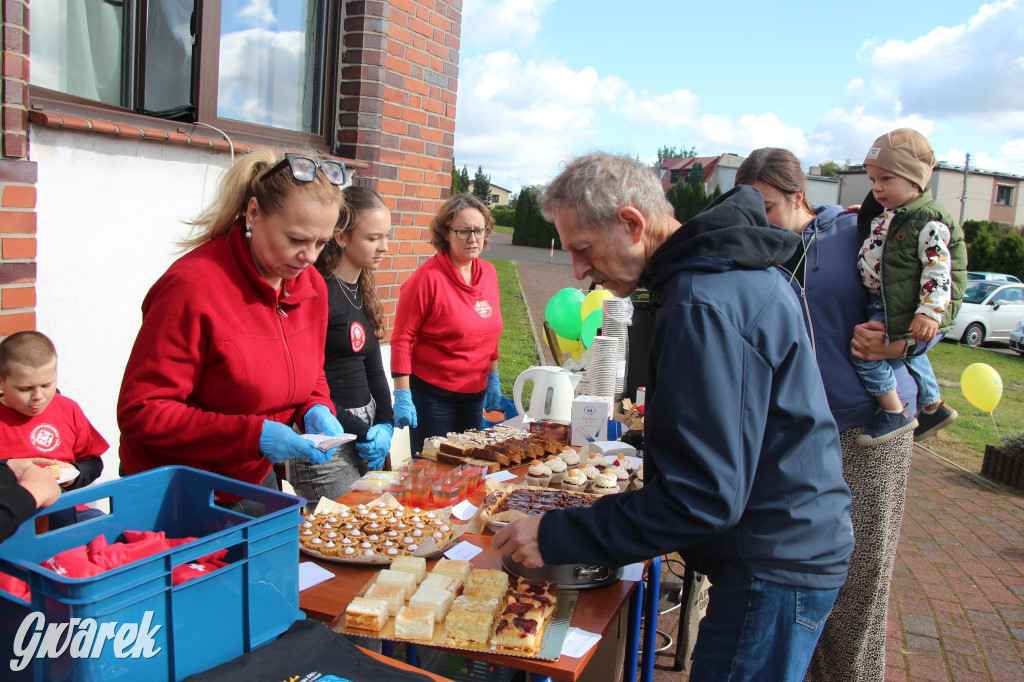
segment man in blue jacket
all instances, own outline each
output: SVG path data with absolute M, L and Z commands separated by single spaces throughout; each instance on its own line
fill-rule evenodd
M 736 187 L 683 226 L 675 218 L 656 177 L 636 160 L 597 153 L 575 159 L 546 189 L 540 200 L 542 213 L 556 224 L 564 248 L 571 252 L 576 279 L 592 278 L 623 298 L 640 285 L 648 287 L 657 310 L 651 342 L 645 418 L 645 486 L 640 490 L 601 498 L 589 509 L 560 510 L 514 522 L 495 535 L 492 546 L 528 566 L 573 563 L 623 565 L 675 551 L 712 582 L 707 613 L 699 628 L 690 680 L 801 680 L 820 633 L 845 577 L 853 540 L 850 522 L 850 493 L 843 480 L 838 433 L 829 409 L 798 299 L 774 266 L 786 261 L 800 244 L 799 236 L 768 224 L 761 194 L 749 187 Z

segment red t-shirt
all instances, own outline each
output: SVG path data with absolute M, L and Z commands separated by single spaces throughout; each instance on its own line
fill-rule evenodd
M 455 269 L 448 254 L 439 254 L 432 257 L 419 267 L 401 287 L 391 345 L 391 368 L 393 374 L 412 374 L 434 386 L 457 393 L 477 393 L 485 390 L 491 361 L 499 358 L 498 342 L 503 326 L 497 277 L 494 265 L 480 258 L 473 259 L 472 284 L 468 284 Z
M 45 457 L 66 462 L 71 462 L 102 455 L 110 446 L 89 421 L 76 401 L 57 393 L 45 410 L 40 415 L 28 416 L 0 403 L 0 450 L 6 458 Z

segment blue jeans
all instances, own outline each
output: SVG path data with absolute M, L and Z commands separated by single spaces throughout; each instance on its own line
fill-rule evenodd
M 770 680 L 781 682 L 802 680 L 818 640 L 838 593 L 838 589 L 817 589 L 789 586 L 737 575 L 713 576 L 706 616 L 700 623 L 690 675 L 691 682 L 713 681 Z
M 904 364 L 918 386 L 917 405 L 926 406 L 939 402 L 941 396 L 937 380 L 926 353 L 942 336 L 938 336 L 928 346 L 925 352 L 903 359 Z M 896 389 L 896 379 L 888 360 L 867 361 L 851 358 L 852 363 L 868 394 L 876 398 L 887 394 Z M 867 310 L 869 320 L 885 322 L 885 310 L 881 294 L 871 294 Z
M 466 394 L 465 398 L 451 398 L 438 396 L 411 389 L 411 397 L 416 410 L 418 426 L 410 428 L 410 447 L 414 457 L 422 450 L 424 439 L 435 436 L 444 436 L 450 432 L 461 432 L 471 429 L 479 429 L 481 425 L 484 398 L 483 394 Z

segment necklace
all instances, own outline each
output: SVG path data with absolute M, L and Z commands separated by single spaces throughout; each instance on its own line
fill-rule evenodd
M 332 273 L 335 279 L 340 286 L 346 298 L 355 309 L 362 309 L 363 305 L 363 300 L 359 292 L 359 286 L 358 282 L 352 285 L 350 285 L 340 278 L 336 273 Z

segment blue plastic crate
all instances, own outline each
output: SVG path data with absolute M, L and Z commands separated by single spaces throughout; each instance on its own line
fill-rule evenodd
M 118 680 L 177 680 L 228 661 L 277 637 L 302 615 L 298 605 L 298 534 L 300 498 L 187 467 L 174 466 L 157 469 L 65 494 L 40 516 L 104 498 L 110 500 L 110 515 L 38 535 L 33 522 L 25 522 L 14 535 L 0 544 L 0 571 L 27 582 L 31 590 L 31 604 L 0 590 L 0 679 L 97 681 Z M 28 644 L 30 636 L 15 642 L 19 628 L 32 611 L 43 614 L 46 624 L 66 624 L 65 638 L 73 618 L 95 620 L 98 629 L 141 623 L 150 611 L 150 632 L 160 626 L 152 639 L 159 652 L 152 657 L 118 658 L 114 640 L 105 641 L 96 658 L 72 657 L 70 645 L 58 658 L 36 657 L 20 673 L 11 670 L 15 644 Z M 168 538 L 194 537 L 198 540 L 89 578 L 69 579 L 38 565 L 55 554 L 85 544 L 102 533 L 110 544 L 119 540 L 124 530 L 164 531 Z M 227 549 L 227 566 L 176 586 L 172 585 L 172 569 L 221 549 Z M 213 502 L 214 490 L 265 504 L 266 514 L 257 518 L 219 508 Z

